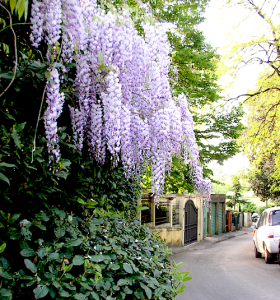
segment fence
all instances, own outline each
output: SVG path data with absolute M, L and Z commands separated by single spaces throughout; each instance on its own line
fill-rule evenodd
M 173 203 L 172 210 L 172 224 L 174 225 L 178 225 L 179 223 L 179 210 L 180 208 L 178 200 L 177 199 L 174 205 Z
M 144 192 L 141 197 L 141 201 L 142 207 L 148 207 L 148 209 L 146 210 L 141 211 L 141 224 L 144 224 L 152 222 L 152 210 L 153 200 L 150 193 Z
M 157 205 L 156 203 L 155 212 L 155 225 L 161 225 L 159 224 L 169 223 L 169 209 L 170 205 L 168 200 L 162 201 L 160 201 Z

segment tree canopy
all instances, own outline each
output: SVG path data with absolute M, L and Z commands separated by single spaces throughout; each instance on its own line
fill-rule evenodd
M 251 167 L 251 181 L 254 192 L 262 199 L 275 199 L 279 193 L 280 166 L 279 159 L 280 155 L 279 150 L 279 94 L 277 90 L 271 90 L 265 93 L 257 94 L 246 101 L 245 103 L 249 113 L 247 119 L 248 126 L 246 130 L 244 130 L 241 140 L 243 150 L 250 160 Z M 257 90 L 262 89 L 267 89 L 273 85 L 278 86 L 280 82 L 280 77 L 276 74 L 271 75 L 270 70 L 265 70 L 261 75 L 257 82 Z
M 263 0 L 225 0 L 226 5 L 231 6 L 235 6 L 240 12 L 241 19 L 239 24 L 236 24 L 236 27 L 250 21 L 256 26 L 256 29 L 250 37 L 240 38 L 241 41 L 236 41 L 231 45 L 227 55 L 225 57 L 225 72 L 235 78 L 238 76 L 240 70 L 250 65 L 255 64 L 267 69 L 270 76 L 280 76 L 280 55 L 279 40 L 280 36 L 279 17 L 280 9 L 278 0 L 273 0 L 269 1 Z M 257 90 L 246 92 L 240 95 L 236 95 L 233 99 L 242 98 L 246 100 L 256 95 L 269 93 L 271 91 L 279 91 L 279 87 L 271 82 L 270 84 L 264 87 L 259 85 Z
M 204 174 L 209 176 L 213 173 L 205 166 L 211 161 L 216 161 L 220 164 L 240 151 L 236 141 L 241 134 L 243 128 L 241 121 L 243 114 L 242 108 L 238 105 L 229 111 L 225 109 L 220 109 L 218 102 L 221 98 L 220 94 L 221 90 L 217 82 L 218 78 L 216 74 L 217 68 L 217 63 L 220 58 L 215 49 L 205 41 L 205 37 L 198 26 L 204 21 L 204 12 L 209 1 L 205 0 L 195 1 L 191 0 L 182 2 L 167 1 L 165 5 L 166 9 L 161 12 L 160 17 L 162 21 L 170 22 L 176 25 L 176 30 L 169 31 L 169 39 L 172 50 L 172 67 L 170 73 L 170 79 L 175 95 L 183 92 L 188 95 L 190 109 L 193 115 L 195 126 L 195 133 L 200 152 L 200 160 L 204 168 Z M 219 143 L 217 143 L 217 138 L 221 138 Z

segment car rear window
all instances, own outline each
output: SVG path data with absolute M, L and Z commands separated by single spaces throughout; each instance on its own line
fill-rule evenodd
M 277 211 L 272 211 L 272 226 L 275 225 L 280 225 L 280 210 L 275 210 Z

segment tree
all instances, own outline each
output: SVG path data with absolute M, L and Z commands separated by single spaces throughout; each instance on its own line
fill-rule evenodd
M 277 192 L 277 184 L 274 184 L 280 179 L 279 156 L 279 135 L 278 130 L 279 124 L 279 101 L 280 91 L 279 87 L 280 73 L 280 55 L 279 40 L 280 36 L 279 17 L 279 1 L 274 0 L 270 1 L 240 0 L 229 0 L 225 2 L 240 9 L 241 14 L 247 22 L 254 21 L 254 25 L 258 22 L 259 29 L 254 31 L 251 38 L 249 38 L 233 45 L 229 54 L 226 58 L 225 62 L 230 64 L 230 70 L 235 78 L 239 70 L 253 64 L 259 65 L 262 69 L 262 73 L 259 75 L 256 88 L 231 99 L 243 98 L 245 104 L 250 113 L 247 119 L 248 128 L 244 132 L 241 139 L 243 150 L 247 155 L 250 161 L 252 168 L 252 184 L 256 185 L 255 190 L 259 192 L 263 189 L 263 197 L 268 197 L 269 193 Z M 266 188 L 260 188 L 262 182 Z M 264 178 L 269 174 L 269 178 Z
M 279 159 L 280 155 L 279 148 L 279 119 L 280 107 L 278 106 L 280 93 L 275 90 L 270 90 L 269 92 L 255 95 L 256 96 L 250 98 L 245 104 L 249 112 L 247 119 L 248 127 L 243 133 L 241 140 L 243 150 L 249 158 L 253 169 L 258 174 L 269 174 L 270 179 L 271 181 L 273 177 L 276 181 L 280 179 L 280 163 Z M 258 85 L 258 89 L 266 89 L 273 85 L 279 85 L 280 81 L 280 77 L 276 74 L 270 77 L 270 73 L 266 70 L 260 77 L 257 82 Z M 277 189 L 277 185 L 273 186 Z
M 248 23 L 252 19 L 254 24 L 258 23 L 259 29 L 255 30 L 251 37 L 245 41 L 234 43 L 225 58 L 225 64 L 229 64 L 226 68 L 227 74 L 231 74 L 235 79 L 238 74 L 238 71 L 243 68 L 252 64 L 257 64 L 267 69 L 270 77 L 276 76 L 280 76 L 280 48 L 279 41 L 280 37 L 279 18 L 279 0 L 274 0 L 268 1 L 264 0 L 260 1 L 252 0 L 226 0 L 225 3 L 229 6 L 235 6 L 239 9 L 242 19 L 239 25 L 246 21 Z M 231 99 L 245 98 L 245 101 L 252 97 L 262 94 L 280 91 L 278 86 L 272 82 L 267 86 L 260 86 L 254 91 L 242 94 Z
M 276 180 L 273 176 L 274 171 L 275 159 L 274 155 L 272 155 L 265 160 L 266 161 L 261 162 L 254 168 L 250 169 L 250 177 L 249 181 L 251 184 L 252 189 L 256 195 L 260 198 L 261 201 L 266 202 L 266 209 L 268 206 L 268 200 L 271 200 L 276 203 L 279 203 L 280 194 L 279 187 L 279 180 Z
M 241 184 L 241 180 L 242 176 L 241 174 L 234 174 L 236 175 L 232 175 L 231 178 L 232 183 L 231 190 L 233 193 L 233 195 L 228 195 L 227 198 L 227 204 L 229 207 L 233 207 L 234 211 L 236 207 L 236 204 L 239 204 L 239 211 L 241 211 L 241 204 L 247 203 L 245 202 L 248 200 L 242 199 L 242 194 L 243 188 Z
M 241 205 L 241 212 L 249 212 L 253 213 L 256 212 L 257 208 L 255 204 L 251 202 L 246 202 L 248 203 L 243 203 L 245 204 Z
M 204 173 L 207 177 L 212 175 L 212 171 L 205 166 L 211 161 L 216 161 L 220 164 L 240 151 L 236 141 L 241 134 L 243 127 L 241 121 L 243 114 L 242 108 L 238 105 L 230 111 L 223 109 L 218 110 L 218 100 L 221 99 L 220 92 L 221 91 L 217 83 L 217 77 L 216 73 L 219 57 L 216 51 L 211 45 L 207 44 L 202 32 L 198 29 L 198 25 L 204 21 L 203 15 L 206 5 L 210 2 L 207 0 L 192 0 L 188 1 L 169 1 L 165 2 L 165 9 L 156 14 L 159 20 L 170 22 L 176 25 L 176 31 L 169 32 L 169 40 L 173 51 L 172 58 L 172 67 L 170 73 L 170 80 L 175 94 L 186 93 L 188 96 L 190 109 L 194 117 L 196 139 L 200 149 L 200 159 L 201 163 L 204 167 Z M 221 142 L 217 146 L 217 138 L 221 138 Z

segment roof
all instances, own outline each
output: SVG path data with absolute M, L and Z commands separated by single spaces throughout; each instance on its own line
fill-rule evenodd
M 265 209 L 265 211 L 269 211 L 268 212 L 276 210 L 280 210 L 280 206 L 276 206 L 278 207 L 273 207 Z

